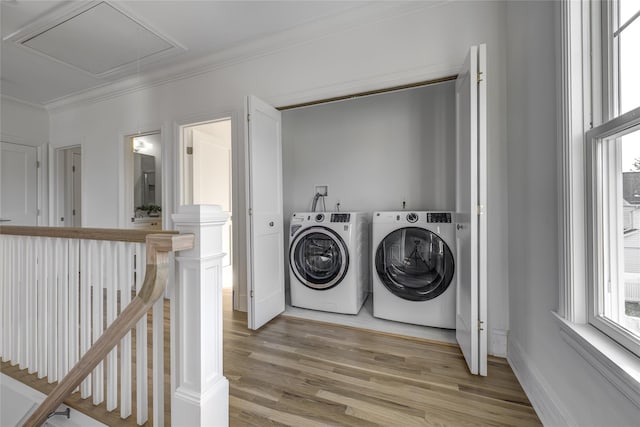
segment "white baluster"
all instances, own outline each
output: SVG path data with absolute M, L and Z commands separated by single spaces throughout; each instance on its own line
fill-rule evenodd
M 1 345 L 0 354 L 2 357 L 2 361 L 8 361 L 8 354 L 10 334 L 10 320 L 8 315 L 10 308 L 10 289 L 9 285 L 10 281 L 10 270 L 9 258 L 10 254 L 8 238 L 7 236 L 0 236 L 0 246 L 1 250 L 0 255 L 0 264 L 3 268 L 0 272 L 0 293 L 2 313 L 1 311 L 0 316 L 2 323 L 0 327 L 2 331 L 2 335 L 0 338 Z
M 6 237 L 0 234 L 0 311 L 0 322 L 1 320 L 0 329 L 1 332 L 0 337 L 0 358 L 4 361 L 5 347 L 5 339 L 6 335 L 5 330 L 5 323 L 4 314 L 6 311 L 6 304 L 4 291 L 7 281 L 5 276 L 6 272 L 6 252 L 5 245 Z
M 68 362 L 68 331 L 69 327 L 68 316 L 69 271 L 68 248 L 68 239 L 56 238 L 56 247 L 58 271 L 58 312 L 58 378 L 61 379 L 65 376 L 69 369 Z
M 153 426 L 164 426 L 164 298 L 160 297 L 153 306 L 152 327 L 152 338 L 153 346 L 152 365 L 153 369 L 152 373 L 153 401 Z
M 26 309 L 27 329 L 27 359 L 28 373 L 33 374 L 37 368 L 37 318 L 38 314 L 37 307 L 37 290 L 36 273 L 37 267 L 36 262 L 35 237 L 26 237 Z
M 132 394 L 131 390 L 132 378 L 132 373 L 131 366 L 132 362 L 131 343 L 131 331 L 121 340 L 121 350 L 120 363 L 121 367 L 120 390 L 120 394 L 121 398 L 120 407 L 121 418 L 125 418 L 131 415 L 132 411 Z M 134 274 L 134 268 L 133 264 L 134 258 L 134 244 L 128 243 L 121 243 L 121 258 L 120 263 L 122 267 L 120 270 L 120 309 L 121 311 L 131 302 L 131 293 Z
M 91 267 L 93 262 L 92 245 L 91 241 L 83 240 L 80 243 L 80 259 L 81 263 L 80 276 L 80 356 L 84 355 L 91 345 L 91 304 L 92 280 L 93 280 Z M 91 374 L 80 384 L 81 396 L 84 400 L 91 395 L 92 381 Z
M 116 250 L 114 242 L 105 242 L 106 251 L 105 258 L 104 284 L 106 289 L 107 295 L 106 317 L 107 327 L 114 321 L 117 315 L 117 274 L 114 273 L 116 264 L 115 251 Z M 117 373 L 118 369 L 117 364 L 117 348 L 115 348 L 107 355 L 106 362 L 107 386 L 107 403 L 106 405 L 107 411 L 113 411 L 117 406 Z
M 68 343 L 68 364 L 69 368 L 73 367 L 79 360 L 79 341 L 78 337 L 79 317 L 80 306 L 79 285 L 79 266 L 80 258 L 79 250 L 80 242 L 76 238 L 69 241 L 69 320 Z
M 103 242 L 96 242 L 94 246 L 96 257 L 92 258 L 93 262 L 92 268 L 93 302 L 93 319 L 92 340 L 94 344 L 102 334 L 104 318 L 103 283 L 104 273 L 103 269 L 104 263 L 104 247 Z M 93 371 L 93 404 L 96 405 L 102 403 L 104 399 L 103 385 L 104 381 L 104 365 L 101 361 Z
M 10 264 L 8 269 L 10 273 L 9 288 L 9 298 L 10 304 L 8 308 L 10 329 L 9 330 L 9 345 L 7 354 L 7 358 L 14 366 L 16 362 L 17 348 L 17 334 L 15 333 L 17 325 L 16 312 L 16 304 L 17 294 L 16 287 L 12 285 L 15 283 L 17 278 L 16 265 L 17 258 L 15 253 L 16 249 L 15 239 L 12 235 L 10 239 L 10 252 L 9 254 Z
M 16 264 L 17 272 L 17 279 L 14 283 L 17 291 L 17 301 L 16 312 L 18 324 L 16 329 L 12 332 L 17 335 L 17 353 L 15 359 L 21 369 L 26 369 L 26 335 L 27 329 L 26 306 L 26 251 L 24 238 L 18 236 L 17 241 L 17 252 L 16 250 L 17 260 Z
M 147 315 L 145 314 L 136 325 L 136 376 L 137 424 L 142 425 L 148 421 L 148 382 L 147 359 Z M 146 249 L 144 244 L 138 244 L 136 252 L 136 295 L 140 292 L 146 271 Z
M 48 319 L 47 328 L 48 345 L 47 343 L 48 352 L 47 356 L 48 360 L 48 370 L 47 377 L 49 384 L 58 380 L 57 373 L 57 279 L 58 275 L 57 260 L 58 259 L 55 246 L 55 239 L 47 239 L 46 249 L 47 275 L 48 273 L 47 286 L 48 307 L 47 311 Z
M 48 334 L 47 325 L 49 305 L 48 296 L 48 277 L 47 246 L 47 239 L 40 237 L 37 240 L 38 267 L 37 272 L 38 290 L 37 294 L 38 306 L 38 323 L 37 327 L 38 343 L 38 365 L 37 374 L 38 378 L 42 378 L 46 376 L 48 372 Z

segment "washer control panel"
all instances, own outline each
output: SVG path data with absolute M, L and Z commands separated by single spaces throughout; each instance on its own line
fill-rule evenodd
M 452 222 L 451 217 L 451 213 L 450 213 L 429 212 L 428 214 L 427 212 L 427 222 L 430 223 L 450 223 Z

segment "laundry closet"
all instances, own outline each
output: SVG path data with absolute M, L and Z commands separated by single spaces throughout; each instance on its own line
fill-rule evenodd
M 247 96 L 246 158 L 248 186 L 248 245 L 247 298 L 248 328 L 256 330 L 284 311 L 291 316 L 458 343 L 472 374 L 487 375 L 487 219 L 485 214 L 486 192 L 486 45 L 471 46 L 457 77 L 395 90 L 287 108 L 279 110 L 254 96 Z M 371 289 L 375 300 L 354 316 L 353 301 L 358 306 Z M 419 324 L 418 332 L 386 327 L 403 323 L 402 328 Z M 351 289 L 347 294 L 335 289 Z M 376 321 L 381 318 L 397 322 Z
M 319 189 L 326 196 L 316 197 L 316 211 L 328 215 L 333 212 L 364 212 L 367 217 L 366 241 L 370 243 L 372 212 L 381 211 L 456 211 L 456 135 L 455 80 L 441 82 L 332 102 L 283 110 L 282 115 L 284 226 L 285 233 L 284 252 L 289 253 L 292 235 L 286 231 L 293 230 L 290 222 L 294 213 L 312 211 L 313 200 Z M 379 319 L 372 316 L 372 277 L 366 274 L 367 300 L 357 316 L 318 310 L 310 310 L 292 306 L 290 274 L 285 274 L 288 315 L 411 336 L 455 342 L 454 332 L 450 330 L 420 327 L 415 325 Z M 306 293 L 315 293 L 321 299 L 333 298 L 346 299 L 337 289 L 309 291 L 305 289 Z M 371 243 L 366 251 L 368 273 L 371 272 Z M 289 256 L 285 255 L 285 272 L 289 272 Z M 323 306 L 313 303 L 313 307 Z

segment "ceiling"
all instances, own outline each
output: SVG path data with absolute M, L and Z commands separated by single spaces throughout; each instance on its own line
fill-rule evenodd
M 336 30 L 336 21 L 345 24 L 350 19 L 351 25 L 371 7 L 379 7 L 380 2 L 348 1 L 61 1 L 1 0 L 0 7 L 2 44 L 0 54 L 0 94 L 32 104 L 50 106 L 81 95 L 93 89 L 131 80 L 158 71 L 175 69 L 177 74 L 186 70 L 189 65 L 202 67 L 230 57 L 232 51 L 236 56 L 258 53 L 257 49 L 273 49 L 275 45 L 293 39 L 311 25 L 318 33 Z

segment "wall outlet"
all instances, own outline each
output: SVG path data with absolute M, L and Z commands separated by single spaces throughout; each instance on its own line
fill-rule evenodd
M 324 197 L 328 196 L 328 186 L 326 185 L 316 185 L 315 188 L 315 193 L 313 194 L 320 194 L 320 196 L 324 196 Z

